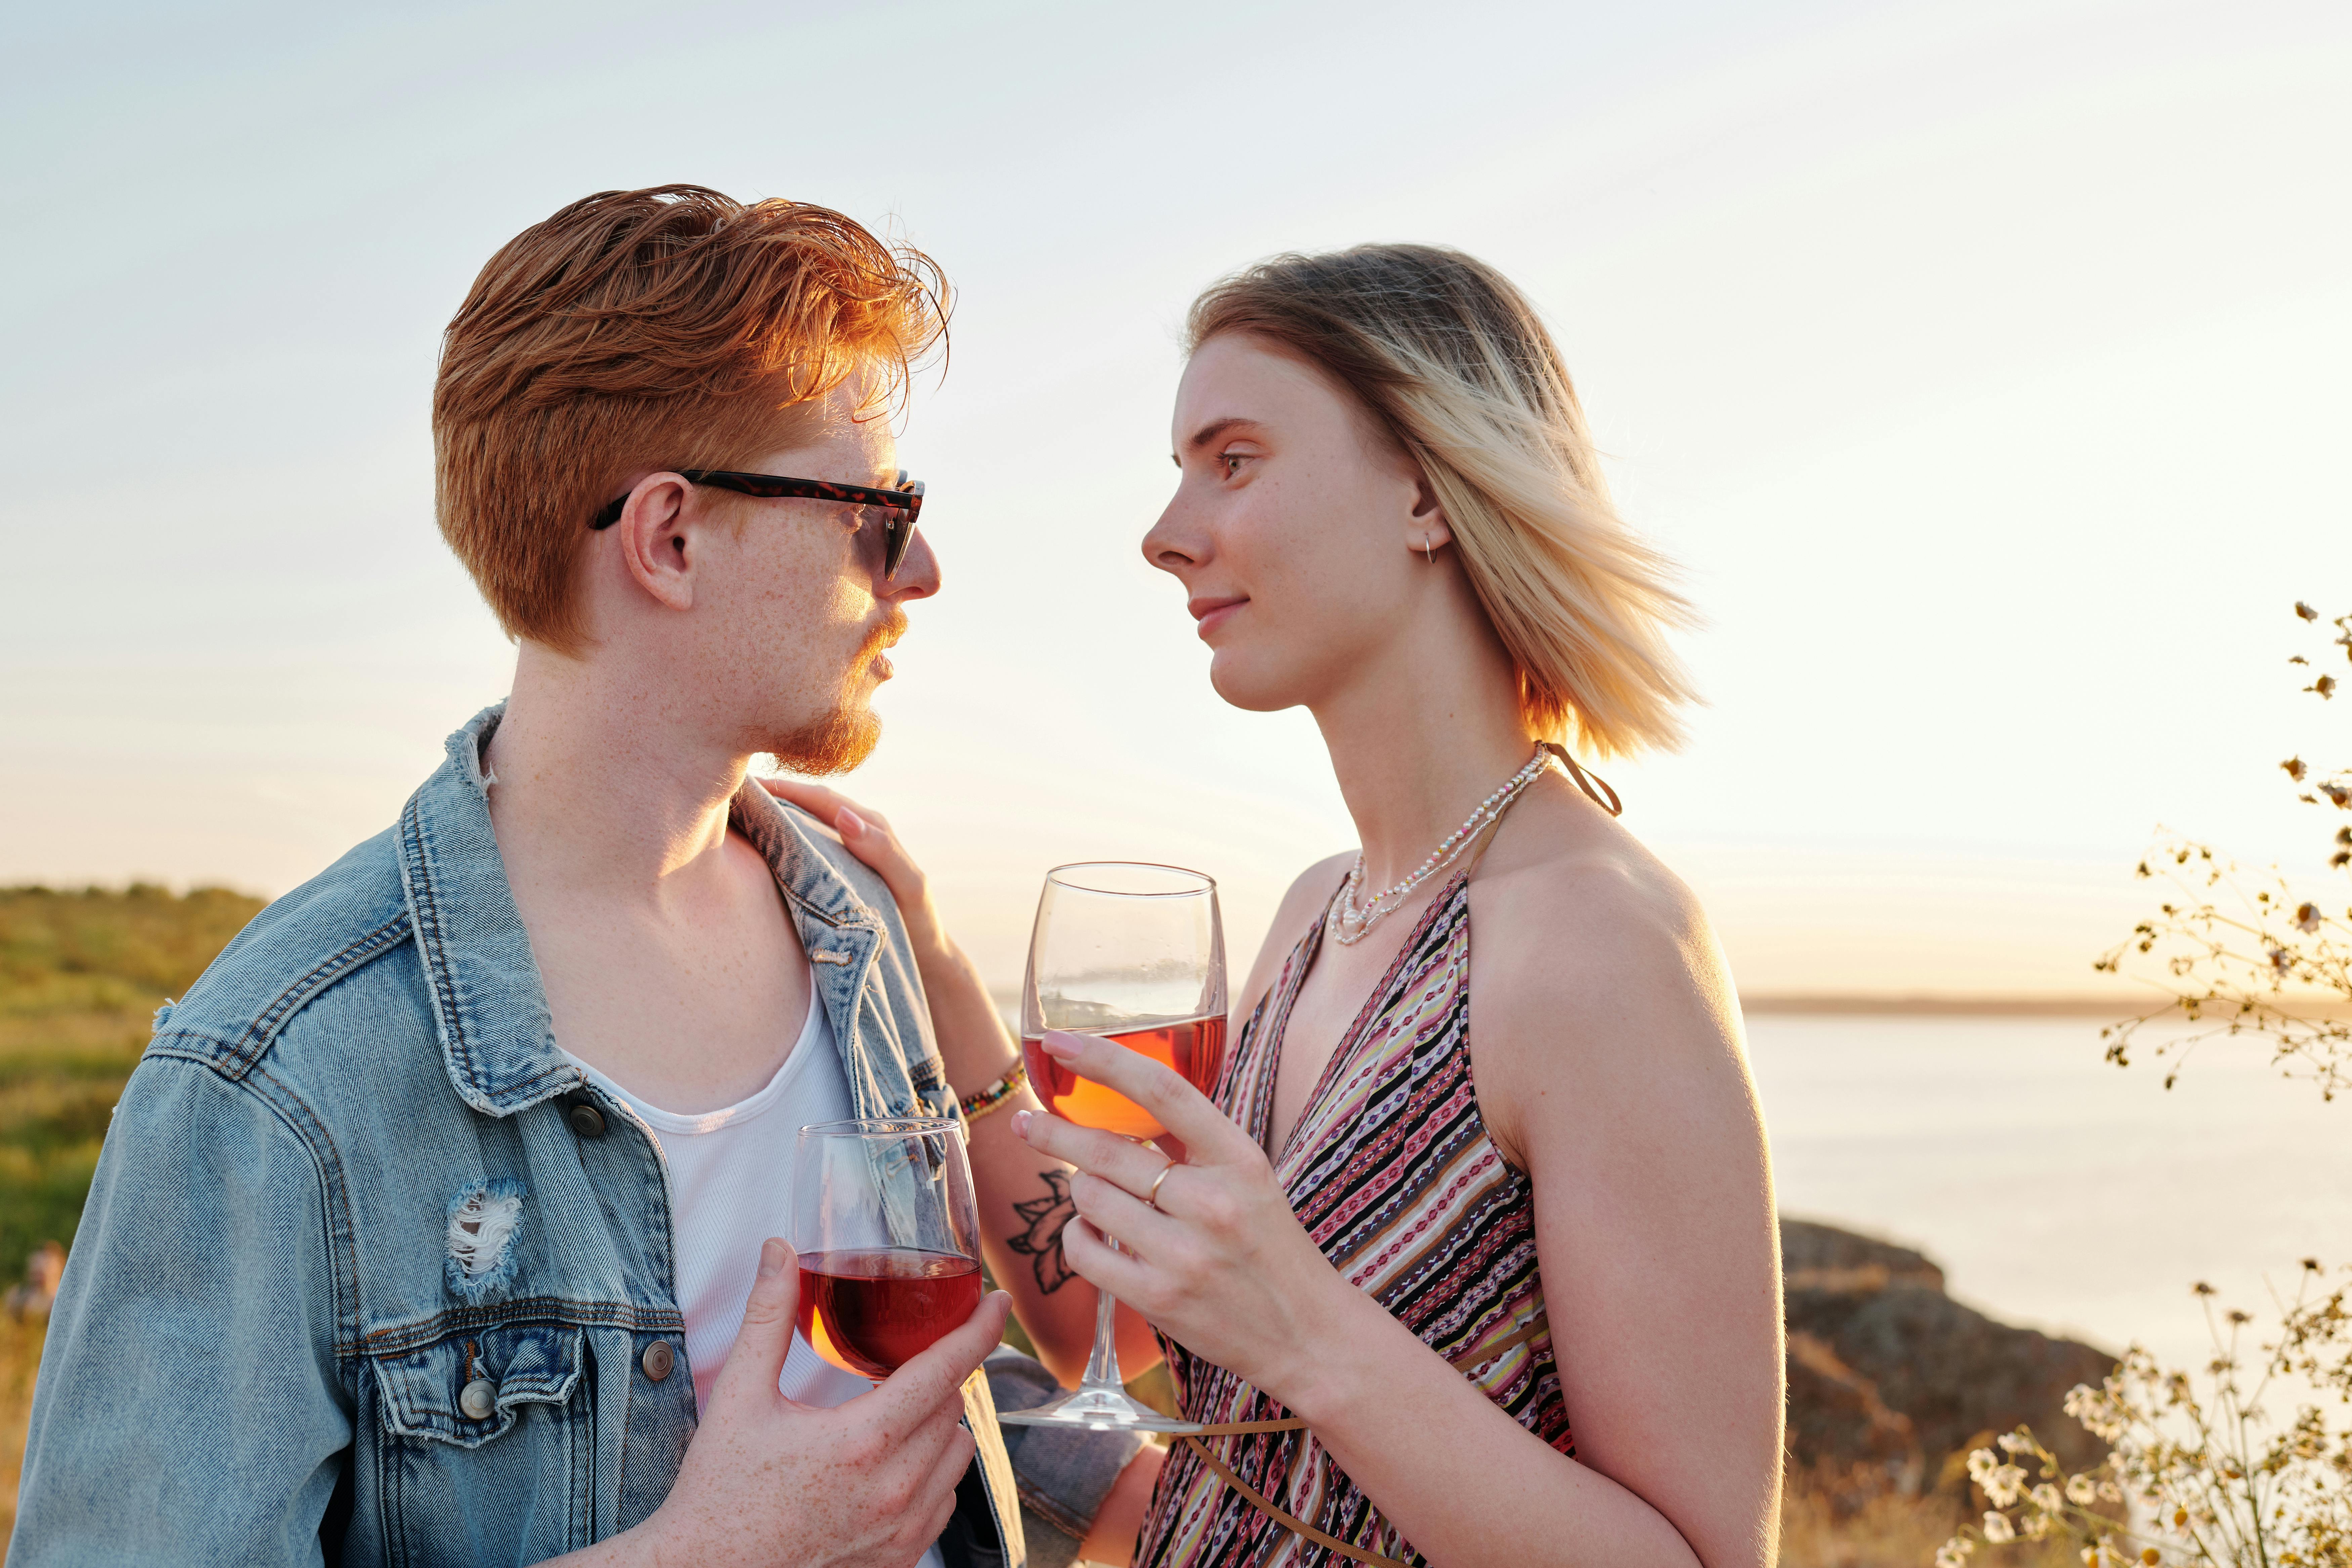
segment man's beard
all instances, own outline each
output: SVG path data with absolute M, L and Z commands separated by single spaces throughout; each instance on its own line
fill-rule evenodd
M 765 748 L 782 768 L 806 776 L 824 776 L 852 771 L 870 756 L 881 738 L 881 720 L 867 707 L 856 704 L 855 695 L 874 657 L 901 636 L 907 624 L 903 612 L 896 612 L 868 633 L 845 676 L 842 698 L 833 710 L 821 719 L 772 740 Z
M 806 776 L 823 776 L 849 772 L 862 763 L 873 752 L 880 739 L 881 721 L 870 709 L 854 709 L 845 704 L 817 721 L 774 739 L 767 747 L 782 768 Z

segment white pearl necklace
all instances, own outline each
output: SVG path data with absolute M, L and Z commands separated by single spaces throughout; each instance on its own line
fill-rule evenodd
M 1360 850 L 1331 909 L 1326 924 L 1328 934 L 1342 945 L 1353 945 L 1360 942 L 1414 889 L 1457 858 L 1479 832 L 1500 817 L 1519 794 L 1547 769 L 1550 760 L 1549 750 L 1539 746 L 1530 763 L 1486 798 L 1462 826 L 1439 845 L 1412 875 L 1360 905 L 1358 901 L 1366 868 Z

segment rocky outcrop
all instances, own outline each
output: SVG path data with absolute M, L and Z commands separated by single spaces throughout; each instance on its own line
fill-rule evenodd
M 2099 1382 L 2114 1366 L 2115 1355 L 2088 1345 L 1998 1322 L 1947 1296 L 1942 1270 L 1917 1251 L 1821 1224 L 1784 1218 L 1781 1227 L 1789 1354 L 1789 1447 L 1792 1465 L 1814 1473 L 1875 1477 L 1895 1490 L 1915 1494 L 1947 1479 L 1951 1460 L 1986 1435 L 2027 1424 L 2073 1465 L 2087 1465 L 2097 1458 L 2097 1446 L 2063 1411 L 2065 1395 L 2076 1384 Z

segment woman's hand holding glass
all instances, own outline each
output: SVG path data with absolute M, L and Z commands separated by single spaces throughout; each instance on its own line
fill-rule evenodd
M 1176 1165 L 1160 1150 L 1038 1111 L 1022 1113 L 1015 1129 L 1034 1148 L 1079 1168 L 1071 1188 L 1078 1215 L 1062 1235 L 1066 1258 L 1082 1277 L 1142 1312 L 1162 1332 L 1294 1408 L 1300 1409 L 1320 1364 L 1317 1350 L 1371 1300 L 1340 1277 L 1297 1219 L 1261 1147 L 1202 1093 L 1170 1068 L 1099 1037 L 1056 1031 L 1044 1036 L 1044 1049 L 1077 1074 L 1124 1095 L 1153 1114 L 1185 1154 Z M 1128 1250 L 1113 1251 L 1105 1235 Z

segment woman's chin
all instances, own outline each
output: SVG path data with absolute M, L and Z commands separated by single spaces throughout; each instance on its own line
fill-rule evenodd
M 1238 656 L 1236 650 L 1218 650 L 1213 658 L 1209 674 L 1213 688 L 1228 705 L 1248 711 L 1276 711 L 1297 706 L 1304 700 L 1294 681 L 1279 679 L 1261 666 L 1253 668 L 1253 662 Z

